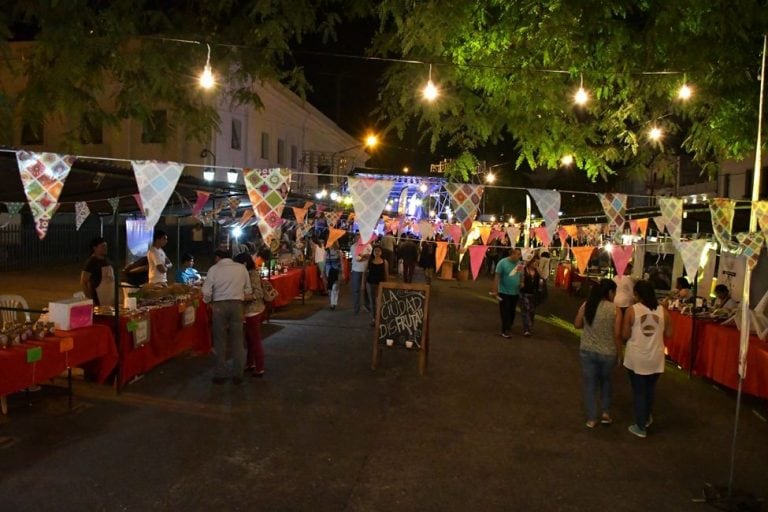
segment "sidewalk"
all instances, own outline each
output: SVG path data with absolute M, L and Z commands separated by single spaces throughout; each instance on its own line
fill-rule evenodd
M 199 510 L 330 511 L 701 510 L 706 506 L 692 503 L 707 482 L 727 482 L 735 405 L 733 396 L 669 366 L 659 384 L 653 431 L 645 441 L 628 434 L 632 406 L 625 372 L 616 370 L 614 425 L 590 430 L 584 427 L 577 337 L 567 327 L 579 302 L 553 288 L 536 321 L 533 338 L 523 338 L 518 318 L 511 339 L 500 338 L 497 302 L 487 294 L 491 280 L 482 277 L 478 282 L 432 281 L 430 354 L 428 375 L 419 378 L 417 353 L 385 350 L 379 370 L 369 369 L 373 334 L 367 314 L 351 314 L 349 286 L 343 288 L 339 310 L 328 311 L 326 297 L 314 296 L 305 307 L 295 303 L 290 314 L 275 314 L 266 340 L 267 374 L 263 380 L 253 380 L 240 387 L 211 385 L 212 359 L 184 357 L 159 367 L 116 397 L 108 387 L 79 383 L 74 411 L 68 412 L 62 395 L 47 391 L 27 409 L 14 399 L 10 418 L 0 421 L 0 435 L 14 439 L 10 447 L 0 448 L 0 510 Z M 768 425 L 745 407 L 742 411 L 736 459 L 736 486 L 765 498 L 768 469 Z

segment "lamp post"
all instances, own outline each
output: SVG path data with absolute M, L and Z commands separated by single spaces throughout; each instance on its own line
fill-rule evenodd
M 331 154 L 330 161 L 331 167 L 333 168 L 336 156 L 342 153 L 355 149 L 363 147 L 367 148 L 371 148 L 375 147 L 378 143 L 378 137 L 373 134 L 369 134 L 363 142 L 354 145 L 334 152 Z M 335 179 L 334 177 L 334 185 L 335 183 Z
M 213 169 L 206 167 L 203 172 L 203 176 L 206 181 L 213 181 L 215 177 L 216 156 L 213 152 L 206 148 L 204 148 L 200 154 L 200 158 L 207 159 L 205 158 L 211 157 Z

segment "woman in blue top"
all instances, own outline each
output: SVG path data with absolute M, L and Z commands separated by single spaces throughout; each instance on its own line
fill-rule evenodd
M 505 338 L 511 338 L 509 331 L 514 321 L 516 308 L 519 296 L 520 282 L 523 270 L 523 265 L 521 261 L 521 253 L 520 249 L 512 248 L 508 257 L 501 259 L 496 266 L 495 275 L 491 292 L 498 300 L 499 304 L 502 327 L 501 332 L 501 336 Z

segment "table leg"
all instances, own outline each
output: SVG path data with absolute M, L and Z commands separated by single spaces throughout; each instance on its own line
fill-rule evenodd
M 7 415 L 7 400 L 5 396 L 1 396 L 3 397 L 0 397 L 0 409 L 3 415 Z
M 67 381 L 68 403 L 69 410 L 73 409 L 72 408 L 73 395 L 72 376 L 72 371 L 71 367 L 67 367 Z

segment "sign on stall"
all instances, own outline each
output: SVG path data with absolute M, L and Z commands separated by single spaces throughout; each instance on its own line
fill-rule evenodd
M 428 331 L 430 287 L 426 285 L 389 282 L 382 282 L 379 286 L 376 307 L 375 335 L 373 345 L 372 368 L 376 370 L 383 350 L 392 349 L 405 349 L 419 352 L 419 369 L 421 376 L 425 373 L 428 360 Z

